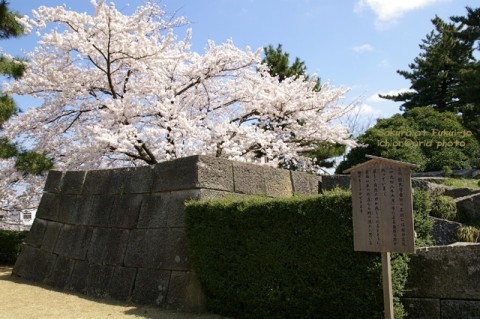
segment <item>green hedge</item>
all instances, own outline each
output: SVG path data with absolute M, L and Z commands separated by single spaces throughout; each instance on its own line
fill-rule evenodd
M 22 242 L 26 236 L 28 232 L 24 231 L 12 231 L 0 230 L 0 264 L 14 264 L 20 252 Z
M 205 290 L 209 310 L 219 314 L 240 318 L 317 318 L 368 319 L 383 318 L 383 303 L 380 253 L 353 252 L 353 243 L 351 193 L 339 191 L 313 197 L 295 197 L 287 199 L 270 199 L 264 198 L 230 199 L 187 203 L 186 210 L 187 238 L 193 266 Z M 404 317 L 403 309 L 399 301 L 407 275 L 408 259 L 406 255 L 392 254 L 396 319 Z
M 447 196 L 442 195 L 433 196 L 432 203 L 432 207 L 430 215 L 435 217 L 452 221 L 458 221 L 457 210 L 456 204 L 454 198 Z

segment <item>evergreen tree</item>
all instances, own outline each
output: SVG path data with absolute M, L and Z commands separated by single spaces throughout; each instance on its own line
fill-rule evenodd
M 276 50 L 271 44 L 264 48 L 264 52 L 265 56 L 262 62 L 268 66 L 270 75 L 279 77 L 279 81 L 282 81 L 287 78 L 292 77 L 296 79 L 300 76 L 305 76 L 306 80 L 310 77 L 306 73 L 307 68 L 306 67 L 305 62 L 296 57 L 293 63 L 290 66 L 290 54 L 286 52 L 283 52 L 282 44 L 278 44 Z M 321 82 L 319 77 L 316 83 L 315 90 L 320 92 L 321 86 Z
M 451 17 L 452 21 L 460 25 L 460 30 L 459 35 L 458 33 L 459 38 L 473 46 L 478 50 L 480 50 L 480 8 L 473 9 L 467 6 L 467 16 L 455 16 Z
M 417 107 L 423 107 L 428 106 L 440 111 L 450 111 L 462 114 L 462 123 L 468 129 L 480 140 L 480 63 L 476 58 L 475 51 L 480 51 L 480 8 L 474 9 L 467 7 L 467 15 L 450 17 L 451 23 L 447 23 L 437 17 L 431 21 L 436 28 L 422 42 L 420 46 L 422 51 L 413 63 L 409 65 L 410 71 L 396 71 L 411 82 L 412 91 L 394 95 L 380 96 L 394 101 L 403 102 L 400 109 L 407 110 Z
M 480 143 L 462 124 L 459 116 L 451 112 L 439 112 L 430 107 L 417 107 L 409 110 L 402 115 L 397 114 L 387 119 L 379 119 L 376 125 L 358 137 L 358 142 L 365 146 L 352 149 L 343 162 L 337 168 L 337 173 L 342 173 L 344 170 L 368 160 L 365 156 L 367 154 L 379 156 L 416 164 L 415 170 L 422 171 L 442 170 L 446 166 L 452 169 L 468 169 L 480 167 Z
M 17 146 L 4 138 L 0 137 L 0 158 L 5 159 L 15 157 L 16 159 L 15 167 L 19 170 L 25 173 L 36 174 L 40 174 L 46 170 L 50 169 L 53 165 L 52 161 L 40 154 L 31 151 L 19 150 Z M 0 39 L 8 39 L 12 37 L 20 37 L 23 33 L 23 27 L 14 19 L 19 15 L 9 10 L 7 2 L 4 0 L 0 2 Z M 12 58 L 4 54 L 0 54 L 0 74 L 7 77 L 17 80 L 22 76 L 25 69 L 21 59 Z M 3 124 L 11 117 L 16 114 L 18 110 L 15 102 L 11 97 L 0 92 L 0 131 L 3 127 Z
M 480 62 L 473 58 L 461 71 L 462 84 L 458 91 L 461 98 L 465 103 L 462 109 L 464 125 L 474 133 L 480 141 Z M 476 52 L 480 51 L 480 8 L 474 9 L 467 7 L 467 16 L 460 16 L 452 17 L 451 20 L 458 24 L 460 31 L 458 34 L 459 39 L 467 45 L 470 45 Z
M 7 6 L 9 4 L 4 0 L 0 2 L 0 39 L 7 39 L 11 37 L 17 37 L 21 35 L 23 31 L 22 27 L 16 22 L 15 18 L 16 14 L 10 12 Z M 17 62 L 1 54 L 0 57 L 0 74 L 4 76 L 11 77 L 17 79 L 22 76 L 24 69 L 23 64 Z M 16 112 L 16 107 L 14 101 L 9 97 L 2 94 L 0 98 L 0 128 L 3 123 Z
M 431 20 L 435 27 L 434 31 L 427 35 L 420 45 L 421 52 L 409 66 L 412 71 L 396 71 L 401 75 L 411 82 L 411 87 L 412 91 L 398 94 L 399 95 L 386 95 L 381 97 L 395 101 L 403 102 L 401 109 L 408 110 L 417 107 L 421 107 L 430 106 L 439 111 L 451 111 L 456 112 L 460 111 L 465 103 L 458 92 L 463 83 L 462 71 L 472 58 L 472 48 L 470 44 L 459 40 L 458 34 L 461 30 L 461 27 L 452 23 L 447 23 L 438 17 Z

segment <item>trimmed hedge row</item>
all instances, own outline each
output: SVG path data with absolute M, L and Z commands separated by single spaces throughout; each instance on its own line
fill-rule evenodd
M 28 232 L 26 231 L 14 231 L 0 230 L 0 264 L 14 264 L 17 258 L 20 253 L 22 242 L 26 236 Z
M 381 276 L 381 262 L 379 253 L 353 252 L 353 241 L 351 193 L 336 191 L 313 197 L 296 197 L 285 199 L 251 198 L 229 199 L 186 203 L 187 238 L 193 266 L 205 290 L 209 310 L 216 313 L 237 318 L 319 318 L 368 319 L 383 318 L 383 304 Z M 402 318 L 405 314 L 398 298 L 402 295 L 408 269 L 407 255 L 393 254 L 392 261 L 396 319 Z

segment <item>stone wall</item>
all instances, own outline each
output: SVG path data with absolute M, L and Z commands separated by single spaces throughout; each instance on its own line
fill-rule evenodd
M 409 319 L 480 319 L 480 245 L 476 244 L 455 244 L 457 245 L 432 247 L 417 250 L 416 254 L 410 256 L 411 260 L 407 285 L 407 292 L 403 300 L 406 310 L 409 314 Z
M 205 302 L 200 285 L 191 269 L 186 243 L 184 223 L 184 201 L 191 199 L 202 199 L 250 194 L 278 197 L 289 196 L 293 194 L 317 194 L 320 188 L 320 178 L 309 174 L 289 171 L 202 156 L 193 156 L 151 166 L 110 170 L 72 171 L 65 172 L 50 171 L 36 218 L 12 273 L 29 280 L 48 284 L 56 288 L 75 291 L 97 297 L 108 297 L 143 304 L 152 304 L 194 312 L 204 310 Z
M 190 265 L 184 226 L 184 201 L 191 199 L 205 199 L 229 196 L 258 195 L 285 197 L 294 194 L 317 194 L 322 188 L 322 178 L 310 174 L 283 170 L 203 156 L 193 156 L 151 166 L 109 170 L 73 171 L 66 172 L 50 171 L 36 218 L 12 273 L 35 282 L 45 283 L 56 288 L 74 291 L 97 297 L 109 297 L 141 304 L 148 304 L 194 312 L 204 311 L 205 301 L 201 287 Z M 480 244 L 461 247 L 444 246 L 418 250 L 412 258 L 406 296 L 404 302 L 411 318 L 420 319 L 480 318 Z M 322 177 L 326 180 L 323 190 L 338 186 L 347 188 L 348 176 L 337 178 Z

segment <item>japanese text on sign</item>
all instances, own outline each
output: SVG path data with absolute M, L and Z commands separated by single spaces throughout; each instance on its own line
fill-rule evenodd
M 374 160 L 363 166 L 351 171 L 354 236 L 354 250 L 359 251 L 386 252 L 414 252 L 414 238 L 411 191 L 410 174 L 409 167 Z

